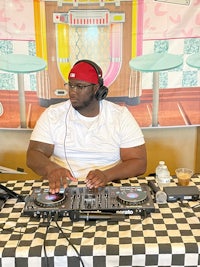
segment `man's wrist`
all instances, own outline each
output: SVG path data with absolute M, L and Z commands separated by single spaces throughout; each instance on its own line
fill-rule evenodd
M 114 179 L 115 178 L 112 178 L 111 172 L 108 170 L 104 170 L 103 173 L 105 177 L 106 181 L 106 183 L 112 182 Z
M 45 176 L 47 177 L 55 170 L 59 168 L 60 168 L 62 167 L 53 162 L 51 162 L 45 166 Z

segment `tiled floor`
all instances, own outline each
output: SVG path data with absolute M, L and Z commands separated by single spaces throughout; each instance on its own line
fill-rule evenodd
M 200 88 L 188 88 L 184 89 L 180 88 L 181 89 L 160 89 L 159 106 L 159 112 L 158 116 L 159 126 L 198 125 L 200 124 Z M 143 93 L 141 97 L 141 103 L 137 106 L 128 107 L 140 125 L 142 127 L 146 127 L 151 126 L 152 102 L 152 90 L 143 90 Z
M 196 125 L 200 125 L 200 88 L 181 88 L 179 89 L 160 89 L 160 93 L 159 112 L 158 117 L 159 123 L 159 127 L 166 126 Z M 20 122 L 19 108 L 18 95 L 18 91 L 14 91 L 0 90 L 0 97 L 1 108 L 0 117 L 0 128 L 19 128 Z M 127 106 L 136 119 L 141 127 L 151 127 L 152 101 L 152 90 L 144 90 L 140 99 L 141 103 L 136 106 Z M 38 118 L 42 112 L 46 108 L 39 106 L 39 101 L 35 92 L 26 92 L 26 103 L 27 123 L 29 128 L 33 128 Z

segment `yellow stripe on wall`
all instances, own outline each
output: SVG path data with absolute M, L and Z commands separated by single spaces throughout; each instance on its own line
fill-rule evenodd
M 136 57 L 137 55 L 137 25 L 138 27 L 137 23 L 138 9 L 138 1 L 140 0 L 133 0 L 132 3 L 132 39 L 131 37 L 132 45 L 132 58 Z
M 37 56 L 42 58 L 47 61 L 47 50 L 46 25 L 45 6 L 45 2 L 38 0 L 34 0 L 34 15 L 35 29 L 36 47 L 36 54 Z
M 57 60 L 59 68 L 60 73 L 65 81 L 66 83 L 68 80 L 68 74 L 70 70 L 69 55 L 69 37 L 68 39 L 69 33 L 69 25 L 65 24 L 56 24 L 56 40 L 57 58 L 58 58 Z

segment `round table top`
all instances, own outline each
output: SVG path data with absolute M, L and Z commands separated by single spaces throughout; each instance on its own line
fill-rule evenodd
M 181 56 L 167 53 L 152 53 L 154 54 L 150 54 L 139 56 L 129 61 L 129 63 L 130 67 L 136 70 L 144 72 L 154 72 L 168 70 L 181 66 L 183 62 L 183 60 Z
M 43 59 L 36 56 L 33 56 L 21 54 L 7 54 L 5 55 L 1 55 L 0 58 L 0 70 L 1 70 L 14 73 L 26 73 L 37 72 L 46 68 L 46 63 Z
M 195 54 L 188 56 L 187 60 L 186 61 L 186 62 L 190 67 L 199 68 L 200 68 L 200 54 Z

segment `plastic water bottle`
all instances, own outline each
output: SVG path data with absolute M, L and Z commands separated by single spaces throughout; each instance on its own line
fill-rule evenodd
M 164 161 L 159 161 L 158 167 L 157 165 L 155 172 L 156 176 L 156 180 L 158 183 L 158 176 L 161 169 L 162 171 L 162 167 L 166 164 L 165 163 Z
M 159 186 L 162 191 L 163 187 L 168 186 L 170 185 L 170 181 L 171 177 L 170 178 L 170 173 L 166 165 L 163 165 L 161 170 L 159 171 L 158 175 L 158 179 L 157 181 Z

